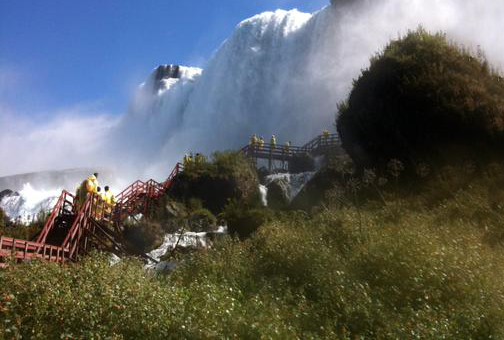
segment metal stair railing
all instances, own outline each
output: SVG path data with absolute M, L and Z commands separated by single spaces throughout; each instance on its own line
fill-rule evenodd
M 1 236 L 0 239 L 0 258 L 6 258 L 11 257 L 18 260 L 41 258 L 45 260 L 56 262 L 64 262 L 68 257 L 68 252 L 61 247 L 30 241 Z
M 115 238 L 119 238 L 115 232 L 103 226 L 100 221 L 110 222 L 110 217 L 105 203 L 98 194 L 88 194 L 79 211 L 75 211 L 74 206 L 75 196 L 63 190 L 49 217 L 36 241 L 20 240 L 3 236 L 0 237 L 0 260 L 11 256 L 20 260 L 36 258 L 40 258 L 50 261 L 63 262 L 69 260 L 77 260 L 79 254 L 85 253 L 89 247 L 88 238 L 92 236 L 99 240 L 103 237 L 113 244 L 120 251 L 125 251 Z M 152 202 L 162 196 L 173 184 L 173 180 L 184 168 L 178 162 L 167 179 L 161 183 L 151 180 L 144 182 L 137 180 L 130 185 L 119 194 L 117 208 L 119 220 L 114 222 L 121 223 L 124 215 L 138 214 L 138 210 L 145 212 Z M 59 217 L 65 215 L 75 215 L 75 217 L 61 246 L 50 245 L 45 243 L 48 235 L 54 228 Z
M 340 146 L 341 145 L 339 137 L 337 134 L 331 134 L 327 135 L 319 135 L 302 146 L 291 146 L 287 147 L 282 145 L 272 145 L 268 142 L 261 146 L 258 144 L 249 144 L 241 148 L 241 150 L 246 156 L 257 158 L 269 158 L 277 160 L 287 160 L 296 155 L 315 153 L 319 151 L 323 151 Z
M 51 213 L 43 228 L 41 232 L 35 241 L 37 243 L 45 243 L 47 237 L 49 233 L 55 226 L 56 218 L 63 215 L 67 211 L 72 211 L 74 206 L 74 202 L 75 196 L 65 190 L 63 190 L 57 202 L 53 208 Z M 70 206 L 70 209 L 65 209 Z
M 69 252 L 69 258 L 74 260 L 79 253 L 79 244 L 84 236 L 84 233 L 86 229 L 90 228 L 90 218 L 92 215 L 92 213 L 96 211 L 96 207 L 94 203 L 97 195 L 93 193 L 94 194 L 88 194 L 73 223 L 69 231 L 62 244 L 62 248 Z

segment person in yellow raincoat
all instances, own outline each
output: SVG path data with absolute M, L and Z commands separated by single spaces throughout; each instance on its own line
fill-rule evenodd
M 86 199 L 88 193 L 95 193 L 97 192 L 98 184 L 98 173 L 94 173 L 94 174 L 89 176 L 88 178 L 84 180 L 78 188 L 76 194 L 75 203 L 75 207 L 76 211 L 78 211 Z
M 116 204 L 116 199 L 114 194 L 110 191 L 109 186 L 105 186 L 104 189 L 104 193 L 103 198 L 105 202 L 106 206 L 105 211 L 108 216 L 110 216 L 112 212 L 113 208 Z
M 98 186 L 99 186 L 97 178 L 98 178 L 98 173 L 94 173 L 94 174 L 89 176 L 86 181 L 86 189 L 88 193 L 97 193 Z
M 95 217 L 95 218 L 100 219 L 104 216 L 103 215 L 105 207 L 104 193 L 101 191 L 101 187 L 97 186 L 96 191 L 94 198 L 94 203 L 93 201 L 94 207 L 93 206 Z
M 289 153 L 290 145 L 291 147 L 291 143 L 292 142 L 289 141 L 285 142 L 284 147 L 284 149 L 283 147 L 285 153 L 287 154 Z
M 274 135 L 273 134 L 270 141 L 270 145 L 272 149 L 275 149 L 276 147 L 276 136 Z
M 194 158 L 194 162 L 197 167 L 199 167 L 205 164 L 206 163 L 206 159 L 204 155 L 200 153 L 196 153 L 195 157 Z
M 327 129 L 323 129 L 322 134 L 322 140 L 324 144 L 328 144 L 329 137 L 330 133 L 329 135 L 329 130 Z
M 183 164 L 184 168 L 188 168 L 186 167 L 188 166 L 190 162 L 190 158 L 188 154 L 186 153 L 183 158 Z
M 283 168 L 288 168 L 288 164 L 287 159 L 289 155 L 291 143 L 291 141 L 286 141 L 283 147 Z
M 257 138 L 255 134 L 253 134 L 250 139 L 249 144 L 250 145 L 254 146 L 257 142 Z
M 263 148 L 265 143 L 264 138 L 261 136 L 259 139 L 258 143 L 260 148 Z

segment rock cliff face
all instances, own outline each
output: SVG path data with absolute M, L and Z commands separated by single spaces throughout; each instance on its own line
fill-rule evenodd
M 0 203 L 4 197 L 9 197 L 13 195 L 14 194 L 20 195 L 17 193 L 16 193 L 9 189 L 5 189 L 5 190 L 0 191 Z
M 181 78 L 180 65 L 166 64 L 165 65 L 161 65 L 156 68 L 152 75 L 150 79 L 150 84 L 146 86 L 153 88 L 153 93 L 156 93 L 165 86 L 165 82 L 170 79 L 177 79 Z
M 267 202 L 268 206 L 275 209 L 280 208 L 286 208 L 295 199 L 298 194 L 311 179 L 314 175 L 316 173 L 312 171 L 310 172 L 306 172 L 294 174 L 289 173 L 269 175 L 265 178 L 265 183 L 267 190 Z
M 284 208 L 288 206 L 289 202 L 289 197 L 290 193 L 288 180 L 285 178 L 278 178 L 273 180 L 266 186 L 267 190 L 267 199 L 268 207 L 275 209 Z

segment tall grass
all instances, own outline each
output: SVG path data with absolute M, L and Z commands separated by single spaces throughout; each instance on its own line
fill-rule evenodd
M 157 275 L 144 271 L 139 263 L 127 260 L 111 268 L 105 255 L 96 254 L 79 263 L 65 266 L 34 262 L 0 271 L 0 339 L 21 336 L 31 338 L 115 338 L 134 339 L 201 338 L 354 339 L 358 338 L 459 339 L 498 339 L 504 337 L 504 256 L 501 243 L 503 231 L 501 198 L 493 188 L 504 179 L 502 167 L 492 166 L 471 181 L 457 170 L 458 176 L 436 175 L 415 195 L 405 195 L 399 191 L 388 191 L 378 187 L 384 200 L 361 200 L 359 210 L 353 205 L 328 202 L 313 216 L 300 212 L 283 213 L 268 221 L 244 242 L 227 237 L 211 249 L 189 254 L 173 273 L 166 275 Z

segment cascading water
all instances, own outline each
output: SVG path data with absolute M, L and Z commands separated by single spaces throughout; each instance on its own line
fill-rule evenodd
M 158 248 L 151 251 L 148 255 L 160 263 L 148 263 L 145 268 L 154 269 L 158 271 L 171 270 L 176 266 L 176 261 L 160 261 L 161 257 L 176 247 L 185 248 L 207 248 L 211 246 L 211 238 L 221 236 L 227 234 L 227 227 L 222 226 L 213 232 L 194 232 L 172 233 L 166 234 L 162 245 Z
M 312 179 L 316 172 L 302 172 L 304 173 L 291 174 L 289 173 L 275 174 L 267 176 L 265 182 L 265 187 L 266 187 L 275 181 L 279 181 L 286 184 L 286 190 L 285 194 L 288 202 L 291 202 L 297 195 L 306 184 Z
M 503 59 L 504 46 L 494 34 L 474 35 L 468 28 L 486 24 L 476 22 L 472 15 L 474 9 L 490 22 L 501 22 L 496 13 L 504 12 L 504 5 L 498 1 L 426 0 L 386 0 L 380 1 L 358 0 L 354 1 L 338 1 L 313 14 L 302 13 L 296 10 L 268 12 L 257 15 L 238 24 L 234 32 L 216 51 L 203 70 L 180 67 L 180 75 L 174 76 L 171 68 L 162 72 L 156 69 L 134 98 L 130 111 L 123 119 L 118 130 L 120 135 L 116 140 L 126 144 L 126 149 L 121 143 L 116 149 L 125 150 L 131 160 L 136 155 L 145 164 L 153 164 L 147 168 L 141 167 L 146 176 L 160 176 L 186 152 L 209 152 L 220 149 L 237 148 L 246 143 L 249 135 L 256 133 L 268 139 L 274 133 L 279 143 L 290 140 L 295 145 L 305 142 L 333 124 L 338 103 L 347 96 L 353 80 L 369 63 L 369 58 L 383 47 L 391 39 L 421 24 L 429 30 L 444 30 L 461 42 L 471 46 L 481 45 L 488 53 L 490 61 Z M 161 90 L 153 92 L 151 85 L 158 81 Z
M 268 138 L 276 134 L 279 143 L 290 140 L 299 145 L 333 124 L 338 103 L 345 99 L 352 86 L 352 80 L 369 65 L 369 58 L 382 49 L 387 42 L 421 25 L 428 30 L 446 32 L 449 39 L 475 51 L 479 45 L 491 64 L 500 70 L 504 64 L 504 45 L 499 28 L 503 28 L 504 1 L 493 0 L 332 0 L 332 4 L 312 14 L 281 10 L 260 14 L 240 23 L 228 39 L 221 44 L 202 69 L 165 65 L 156 69 L 132 100 L 129 112 L 117 118 L 85 110 L 69 117 L 56 116 L 45 124 L 25 122 L 0 116 L 0 144 L 9 146 L 0 148 L 0 156 L 5 161 L 0 170 L 5 173 L 29 171 L 50 167 L 67 168 L 100 164 L 113 167 L 124 180 L 123 184 L 150 177 L 161 180 L 186 151 L 207 152 L 242 146 L 253 132 Z
M 151 166 L 144 170 L 146 176 L 162 174 L 169 164 L 178 160 L 186 152 L 210 152 L 217 149 L 236 148 L 247 142 L 247 136 L 255 132 L 268 138 L 275 133 L 279 142 L 290 140 L 295 144 L 303 143 L 333 123 L 337 100 L 347 93 L 349 80 L 360 68 L 341 67 L 341 56 L 334 52 L 341 12 L 330 6 L 312 15 L 293 10 L 262 13 L 240 23 L 231 36 L 216 51 L 204 70 L 180 67 L 180 76 L 174 79 L 169 71 L 166 76 L 158 68 L 141 87 L 134 99 L 129 112 L 123 119 L 117 131 L 122 135 L 138 135 L 142 138 L 126 140 L 128 147 L 118 146 L 117 150 L 127 150 L 128 158 L 149 158 Z
M 26 183 L 18 193 L 11 193 L 3 197 L 0 201 L 0 208 L 5 211 L 6 215 L 12 220 L 14 220 L 20 223 L 26 224 L 30 223 L 38 218 L 39 213 L 44 213 L 49 212 L 57 201 L 60 193 L 60 189 L 50 190 L 37 190 L 32 187 L 30 183 Z
M 268 205 L 267 200 L 267 192 L 268 190 L 266 186 L 261 184 L 259 186 L 259 190 L 261 201 L 261 203 L 265 206 L 267 206 Z

